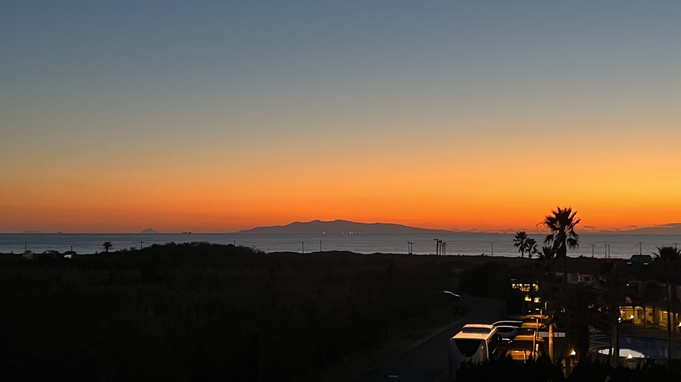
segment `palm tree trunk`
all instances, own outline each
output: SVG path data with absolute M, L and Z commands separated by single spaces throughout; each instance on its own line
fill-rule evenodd
M 549 335 L 548 343 L 548 347 L 549 357 L 552 362 L 554 361 L 554 328 L 553 323 L 550 323 L 549 326 L 548 331 L 549 329 L 548 337 Z
M 619 354 L 618 327 L 619 309 L 618 305 L 616 308 L 617 315 L 614 319 L 612 329 L 612 340 L 611 338 L 612 344 L 611 363 L 614 368 L 619 364 Z
M 671 316 L 672 318 L 670 325 L 671 329 L 671 334 L 670 338 L 671 346 L 671 358 L 674 359 L 676 358 L 676 315 L 675 311 L 676 289 L 674 284 L 672 281 L 671 286 L 671 294 L 670 292 L 671 300 L 671 311 L 674 312 Z
M 668 358 L 671 360 L 673 356 L 673 344 L 672 340 L 671 311 L 671 286 L 668 278 L 666 288 L 667 286 L 667 321 L 668 343 Z
M 566 375 L 570 375 L 571 371 L 570 342 L 570 328 L 569 287 L 568 281 L 567 258 L 566 252 L 563 256 L 564 278 L 565 312 L 566 325 L 565 332 L 565 342 L 568 347 L 564 350 L 568 353 L 565 354 L 566 364 Z

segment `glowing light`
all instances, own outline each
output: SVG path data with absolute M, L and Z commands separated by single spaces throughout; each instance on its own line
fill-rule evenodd
M 644 354 L 640 352 L 636 351 L 632 349 L 620 349 L 619 352 L 619 356 L 627 359 L 640 358 L 646 358 L 648 357 Z M 597 352 L 604 355 L 609 355 L 610 353 L 610 349 L 606 348 L 602 348 L 604 349 L 599 349 Z

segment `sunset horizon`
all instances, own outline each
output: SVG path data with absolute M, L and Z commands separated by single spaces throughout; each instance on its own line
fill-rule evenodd
M 149 227 L 165 232 L 232 232 L 253 227 L 319 219 L 394 223 L 427 228 L 490 231 L 531 229 L 557 206 L 570 206 L 579 213 L 581 230 L 619 230 L 681 222 L 681 168 L 678 152 L 681 90 L 680 55 L 674 36 L 681 34 L 677 3 L 665 2 L 653 7 L 626 1 L 614 9 L 606 4 L 495 3 L 486 5 L 451 2 L 426 5 L 388 2 L 226 4 L 146 4 L 122 1 L 115 4 L 9 5 L 0 17 L 0 34 L 5 57 L 0 74 L 0 153 L 0 232 L 137 232 Z
M 393 221 L 380 221 L 368 220 L 364 221 L 338 218 L 339 219 L 321 219 L 297 220 L 240 227 L 232 230 L 195 230 L 178 228 L 174 229 L 158 229 L 164 225 L 149 225 L 139 229 L 102 231 L 94 230 L 77 230 L 59 229 L 55 230 L 29 229 L 18 231 L 0 231 L 0 233 L 40 233 L 51 234 L 55 233 L 72 234 L 129 234 L 144 233 L 144 231 L 153 231 L 153 233 L 166 234 L 190 233 L 199 234 L 232 234 L 249 231 L 257 228 L 284 227 L 297 224 L 345 222 L 369 225 L 395 225 L 412 228 L 436 231 L 443 231 L 453 233 L 487 233 L 510 234 L 522 231 L 532 234 L 544 234 L 548 231 L 538 223 L 531 226 L 524 226 L 500 228 L 465 228 L 429 226 L 426 221 L 422 224 L 414 223 L 404 223 Z M 643 225 L 630 225 L 623 228 L 616 227 L 600 229 L 589 225 L 577 225 L 577 231 L 581 234 L 617 233 L 639 233 L 646 230 L 657 229 L 653 234 L 663 234 L 666 229 L 669 235 L 676 235 L 680 234 L 675 228 L 681 227 L 681 223 L 670 223 Z

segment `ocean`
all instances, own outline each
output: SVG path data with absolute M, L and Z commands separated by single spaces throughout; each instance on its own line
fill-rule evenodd
M 445 255 L 521 256 L 513 245 L 513 234 L 474 233 L 365 234 L 249 234 L 230 233 L 200 234 L 83 234 L 22 233 L 18 234 L 0 233 L 0 253 L 23 253 L 25 248 L 39 254 L 50 249 L 62 252 L 73 250 L 80 254 L 89 254 L 103 251 L 103 243 L 108 241 L 114 245 L 111 251 L 134 248 L 147 247 L 154 244 L 197 242 L 206 242 L 216 244 L 234 244 L 258 249 L 267 252 L 291 251 L 308 253 L 322 251 L 350 251 L 363 254 L 380 253 L 407 254 L 410 248 L 414 255 L 434 254 L 436 250 L 436 238 L 445 241 Z M 581 234 L 579 248 L 569 251 L 568 256 L 627 258 L 635 254 L 652 254 L 657 251 L 657 247 L 681 245 L 681 235 L 627 234 Z M 540 248 L 545 235 L 529 235 L 537 240 Z

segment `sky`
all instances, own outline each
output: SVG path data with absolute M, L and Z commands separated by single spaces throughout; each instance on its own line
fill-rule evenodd
M 584 230 L 624 229 L 681 222 L 681 48 L 681 1 L 596 1 L 295 1 L 21 1 L 3 2 L 0 21 L 0 232 L 39 230 L 47 232 L 138 232 L 149 227 L 161 232 L 223 232 L 316 219 L 395 223 L 428 228 L 467 230 L 532 229 L 557 206 L 576 209 Z

